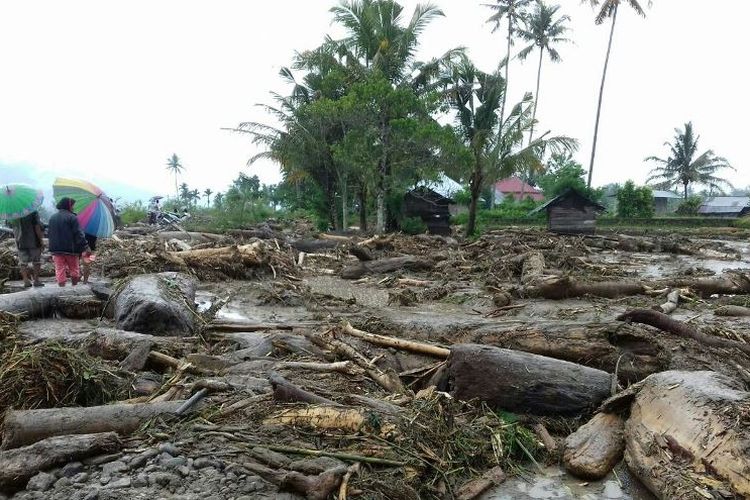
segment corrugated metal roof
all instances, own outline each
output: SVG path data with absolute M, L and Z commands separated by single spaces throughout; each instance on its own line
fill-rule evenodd
M 705 200 L 698 210 L 699 214 L 719 213 L 724 214 L 737 214 L 750 206 L 750 197 L 744 196 L 718 196 Z
M 463 186 L 443 173 L 442 172 L 439 176 L 437 181 L 423 181 L 418 185 L 426 187 L 447 198 L 451 198 L 456 194 L 460 192 L 464 189 Z

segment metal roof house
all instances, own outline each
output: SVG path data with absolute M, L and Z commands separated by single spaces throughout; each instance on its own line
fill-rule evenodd
M 746 196 L 716 196 L 705 200 L 698 210 L 698 214 L 708 217 L 718 217 L 735 218 L 744 216 L 750 214 L 750 197 Z
M 556 197 L 532 211 L 529 215 L 541 212 L 543 210 L 547 212 L 548 220 L 548 228 L 551 232 L 566 234 L 590 234 L 595 232 L 597 215 L 606 210 L 604 206 L 573 189 L 568 189 Z
M 654 210 L 656 214 L 662 214 L 674 212 L 682 197 L 675 193 L 670 191 L 658 190 L 652 190 L 652 192 L 654 203 Z

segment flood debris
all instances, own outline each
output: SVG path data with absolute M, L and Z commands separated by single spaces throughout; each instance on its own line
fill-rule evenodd
M 476 240 L 394 234 L 385 237 L 315 233 L 309 224 L 283 227 L 274 223 L 217 234 L 132 228 L 103 243 L 97 263 L 99 277 L 92 286 L 16 293 L 17 284 L 9 282 L 0 304 L 0 404 L 4 410 L 0 463 L 23 463 L 27 470 L 0 475 L 0 491 L 63 500 L 94 489 L 105 499 L 114 489 L 133 497 L 270 497 L 287 494 L 316 498 L 478 498 L 510 480 L 537 475 L 548 465 L 563 463 L 576 484 L 629 470 L 659 498 L 715 498 L 747 495 L 746 431 L 749 420 L 750 354 L 742 307 L 750 307 L 750 281 L 743 270 L 730 270 L 746 253 L 742 242 L 666 235 L 552 235 L 537 229 L 511 228 L 489 231 Z

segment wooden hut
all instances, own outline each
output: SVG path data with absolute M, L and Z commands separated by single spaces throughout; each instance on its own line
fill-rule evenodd
M 546 211 L 548 220 L 548 229 L 553 232 L 558 233 L 570 234 L 595 233 L 597 215 L 605 210 L 604 206 L 573 189 L 569 189 L 536 209 L 531 214 Z
M 430 234 L 450 235 L 450 205 L 456 203 L 451 199 L 446 197 L 426 187 L 418 187 L 406 193 L 404 199 L 404 217 L 411 218 L 420 218 L 426 225 Z

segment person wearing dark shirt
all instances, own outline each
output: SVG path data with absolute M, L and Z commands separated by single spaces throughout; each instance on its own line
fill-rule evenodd
M 18 251 L 18 259 L 20 267 L 20 272 L 24 283 L 24 287 L 28 288 L 32 286 L 37 287 L 43 286 L 39 279 L 41 264 L 41 257 L 43 249 L 43 240 L 44 236 L 38 213 L 35 211 L 25 217 L 11 221 L 11 225 L 13 230 L 16 244 Z M 29 266 L 32 266 L 30 271 Z
M 86 256 L 90 254 L 89 248 L 76 216 L 73 212 L 74 200 L 64 197 L 58 203 L 56 207 L 58 211 L 50 218 L 48 229 L 49 250 L 52 255 L 55 266 L 56 279 L 60 287 L 65 287 L 67 279 L 69 273 L 73 286 L 77 285 L 80 279 L 79 258 L 82 254 Z

